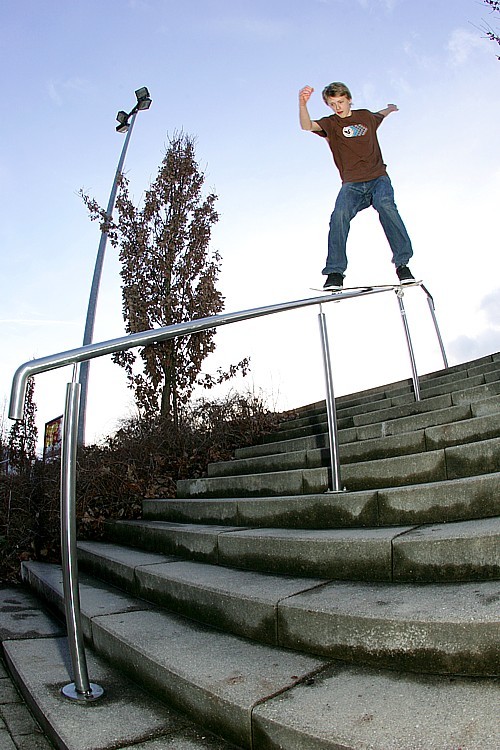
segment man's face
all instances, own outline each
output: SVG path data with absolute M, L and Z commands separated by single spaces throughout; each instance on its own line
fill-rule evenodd
M 335 114 L 342 118 L 348 117 L 351 113 L 351 101 L 347 96 L 343 95 L 344 96 L 327 97 L 326 102 L 327 106 L 330 107 Z

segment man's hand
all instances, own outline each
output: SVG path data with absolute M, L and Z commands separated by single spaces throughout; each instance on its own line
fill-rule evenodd
M 311 120 L 308 110 L 307 104 L 314 90 L 312 86 L 304 86 L 299 92 L 299 116 L 301 129 L 303 130 L 315 132 L 321 132 L 322 128 L 316 122 Z
M 307 104 L 311 96 L 314 91 L 314 88 L 310 86 L 304 86 L 299 92 L 299 104 L 303 106 Z

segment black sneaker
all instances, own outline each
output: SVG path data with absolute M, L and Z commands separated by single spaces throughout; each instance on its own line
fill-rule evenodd
M 402 284 L 407 284 L 415 281 L 415 279 L 407 265 L 402 265 L 396 268 L 396 272 L 399 279 Z
M 343 275 L 339 273 L 330 273 L 327 277 L 323 287 L 324 290 L 341 290 L 343 287 Z

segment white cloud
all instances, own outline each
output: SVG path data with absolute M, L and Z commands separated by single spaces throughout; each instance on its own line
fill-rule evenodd
M 49 81 L 47 85 L 48 94 L 50 99 L 58 106 L 62 106 L 62 99 L 58 92 L 57 85 L 53 81 Z
M 500 289 L 498 289 L 485 296 L 481 303 L 480 308 L 485 314 L 488 322 L 493 326 L 500 328 Z
M 449 63 L 453 66 L 459 66 L 464 64 L 475 50 L 484 46 L 484 41 L 480 36 L 478 32 L 474 32 L 464 29 L 454 29 L 447 44 L 447 50 L 449 57 Z
M 456 357 L 457 361 L 463 361 L 485 355 L 494 352 L 500 351 L 500 289 L 496 289 L 484 297 L 479 306 L 480 311 L 482 311 L 486 319 L 486 326 L 474 336 L 462 335 L 452 341 L 450 347 L 452 354 Z
M 468 361 L 500 351 L 500 330 L 491 330 L 484 331 L 477 336 L 471 337 L 465 336 L 461 336 L 451 342 L 449 346 L 450 352 L 456 362 L 463 362 Z
M 0 319 L 0 324 L 5 324 L 26 325 L 33 326 L 62 324 L 63 325 L 76 325 L 77 321 L 61 320 L 39 319 Z
M 357 0 L 360 6 L 365 9 L 373 8 L 381 6 L 390 12 L 393 10 L 400 1 L 401 0 Z
M 142 10 L 149 10 L 150 8 L 150 3 L 145 0 L 128 0 L 128 6 L 133 9 Z
M 68 93 L 86 93 L 92 89 L 91 85 L 87 80 L 80 78 L 72 78 L 65 81 L 50 80 L 47 84 L 47 89 L 49 97 L 57 106 L 62 106 Z
M 233 37 L 242 37 L 253 40 L 259 40 L 270 41 L 282 38 L 288 33 L 289 28 L 289 24 L 285 22 L 265 19 L 246 17 L 230 17 L 221 17 L 214 19 L 209 24 L 213 32 L 226 35 Z
M 426 47 L 418 37 L 413 37 L 413 41 L 408 41 L 403 44 L 403 50 L 407 57 L 420 68 L 428 71 L 432 69 L 435 64 L 433 58 L 425 51 Z

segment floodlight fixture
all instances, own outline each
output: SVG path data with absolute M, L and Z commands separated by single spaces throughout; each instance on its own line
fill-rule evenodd
M 122 133 L 127 131 L 129 127 L 129 114 L 124 111 L 119 111 L 116 118 L 119 124 L 116 128 L 117 132 L 121 132 Z
M 145 86 L 135 91 L 137 99 L 137 104 L 134 109 L 140 110 L 144 110 L 148 109 L 151 105 L 152 101 L 148 90 Z

